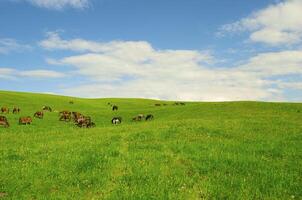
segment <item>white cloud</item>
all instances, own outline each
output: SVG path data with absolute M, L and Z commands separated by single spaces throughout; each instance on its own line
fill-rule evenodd
M 41 42 L 42 46 L 48 49 L 71 50 L 81 54 L 72 56 L 64 57 L 58 60 L 48 59 L 48 63 L 57 65 L 59 64 L 73 67 L 76 75 L 90 79 L 86 83 L 63 89 L 64 94 L 87 97 L 138 97 L 162 99 L 195 100 L 221 101 L 226 100 L 263 100 L 267 99 L 272 100 L 280 99 L 282 95 L 282 90 L 272 87 L 272 81 L 266 80 L 272 75 L 276 75 L 292 73 L 293 69 L 297 73 L 301 72 L 298 68 L 300 61 L 299 57 L 301 52 L 295 51 L 283 52 L 267 54 L 260 54 L 248 60 L 242 65 L 229 68 L 215 68 L 208 64 L 216 61 L 207 51 L 181 50 L 164 50 L 154 49 L 148 42 L 142 41 L 115 41 L 106 43 L 102 43 L 80 39 L 64 40 L 57 34 L 51 35 Z M 285 70 L 287 66 L 292 67 L 288 70 Z M 262 63 L 264 67 L 257 67 Z
M 245 31 L 251 32 L 250 36 L 250 40 L 254 42 L 259 42 L 271 45 L 288 45 L 297 44 L 301 42 L 302 38 L 302 0 L 287 0 L 271 5 L 266 8 L 253 13 L 248 17 L 240 20 L 236 22 L 222 26 L 219 33 L 223 35 L 229 32 L 235 33 Z
M 23 44 L 18 43 L 16 40 L 9 38 L 0 38 L 0 54 L 7 54 L 11 52 L 20 52 L 26 50 L 30 50 L 31 48 L 31 46 Z
M 40 79 L 49 78 L 61 78 L 66 76 L 66 75 L 60 72 L 53 71 L 49 70 L 29 70 L 25 71 L 19 71 L 17 75 L 20 76 L 34 78 L 42 78 Z
M 247 63 L 239 68 L 250 73 L 257 73 L 259 76 L 264 77 L 276 76 L 285 75 L 291 75 L 302 74 L 302 51 L 297 50 L 294 50 L 290 51 L 286 51 L 267 53 L 262 53 L 249 59 Z
M 302 82 L 283 82 L 279 84 L 281 86 L 279 87 L 286 88 L 294 89 L 298 90 L 302 90 Z
M 0 79 L 14 79 L 14 77 L 12 76 L 14 72 L 14 69 L 8 68 L 0 68 Z
M 63 73 L 50 70 L 19 70 L 12 68 L 6 67 L 8 68 L 0 68 L 0 79 L 14 79 L 22 77 L 35 78 L 43 79 L 54 78 L 61 78 L 67 76 Z
M 21 0 L 19 1 L 24 1 L 32 4 L 39 7 L 50 9 L 61 10 L 67 7 L 70 7 L 78 9 L 83 9 L 88 7 L 89 5 L 89 0 Z

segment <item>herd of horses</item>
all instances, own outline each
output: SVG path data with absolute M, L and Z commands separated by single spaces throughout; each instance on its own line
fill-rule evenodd
M 76 126 L 81 127 L 89 128 L 94 127 L 96 126 L 94 122 L 92 120 L 90 116 L 86 116 L 82 114 L 79 112 L 65 110 L 60 112 L 59 113 L 59 121 L 71 122 L 73 121 Z M 43 106 L 41 110 L 34 113 L 33 117 L 39 119 L 43 119 L 44 117 L 44 113 L 47 112 L 53 112 L 52 107 L 48 106 Z M 154 119 L 154 116 L 151 114 L 143 115 L 145 114 L 139 114 L 131 119 L 133 120 L 131 121 L 149 121 Z M 22 125 L 27 125 L 32 123 L 34 119 L 30 116 L 21 116 L 23 117 L 19 117 L 19 124 Z M 0 117 L 0 126 L 6 127 L 7 129 L 10 125 L 6 116 L 2 115 Z M 116 125 L 122 123 L 122 117 L 118 116 L 119 117 L 113 117 L 111 121 L 112 124 Z M 2 107 L 1 109 L 1 113 L 4 114 L 9 114 L 11 110 L 7 107 Z M 19 114 L 22 110 L 18 107 L 14 107 L 12 113 L 15 114 Z M 107 105 L 111 106 L 112 111 L 116 111 L 120 108 L 119 107 L 110 103 Z M 177 102 L 173 104 L 176 105 L 185 105 L 184 103 L 180 102 L 181 103 Z M 165 106 L 168 104 L 162 104 L 156 103 L 155 106 L 161 106 L 161 105 Z M 74 104 L 74 102 L 70 100 L 69 104 Z M 54 111 L 54 112 L 58 112 L 59 111 Z
M 80 127 L 84 127 L 88 128 L 96 126 L 94 122 L 92 122 L 91 117 L 87 116 L 85 116 L 82 114 L 78 112 L 71 112 L 66 110 L 64 111 L 59 112 L 59 120 L 69 122 L 73 120 L 74 121 L 76 126 Z M 43 119 L 44 117 L 44 112 L 52 112 L 52 108 L 49 106 L 43 106 L 41 111 L 39 111 L 35 112 L 33 116 L 34 118 Z M 22 116 L 24 117 L 19 117 L 19 123 L 20 125 L 24 125 L 31 124 L 33 121 L 32 117 L 28 116 Z M 10 126 L 8 120 L 6 116 L 0 116 L 0 126 L 7 128 Z M 9 114 L 10 112 L 9 108 L 7 107 L 2 107 L 1 109 L 1 113 L 4 114 Z M 21 110 L 20 108 L 14 107 L 13 110 L 13 114 L 19 114 Z

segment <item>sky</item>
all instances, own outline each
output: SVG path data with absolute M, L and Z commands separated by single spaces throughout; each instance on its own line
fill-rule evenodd
M 245 100 L 302 102 L 302 0 L 154 0 L 150 1 L 134 0 L 0 0 L 0 90 L 46 93 L 91 98 L 114 97 L 127 97 L 195 101 L 232 101 Z

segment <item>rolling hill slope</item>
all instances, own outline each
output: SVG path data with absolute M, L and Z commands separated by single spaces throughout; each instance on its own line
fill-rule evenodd
M 0 106 L 20 106 L 21 114 L 0 114 L 7 117 L 11 126 L 7 128 L 0 127 L 0 198 L 7 199 L 302 199 L 302 104 L 249 102 L 199 103 L 187 103 L 183 106 L 177 106 L 172 102 L 167 102 L 143 99 L 84 99 L 51 95 L 9 92 L 0 91 Z M 66 110 L 77 111 L 90 116 L 96 124 L 95 128 L 88 129 L 76 127 L 73 123 L 59 122 L 57 112 L 45 113 L 44 119 L 34 119 L 32 125 L 24 126 L 18 124 L 18 117 L 23 116 L 33 116 L 34 112 L 41 110 L 43 105 L 48 105 L 56 111 Z M 134 122 L 130 119 L 140 113 L 154 115 L 155 119 L 151 121 Z M 110 123 L 113 116 L 120 116 L 124 119 L 122 124 L 115 126 Z M 113 112 L 107 102 L 119 105 L 119 110 Z M 155 103 L 166 103 L 166 106 L 154 106 Z M 75 104 L 68 104 L 71 99 Z

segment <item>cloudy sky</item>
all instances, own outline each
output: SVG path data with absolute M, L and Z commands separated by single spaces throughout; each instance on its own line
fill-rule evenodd
M 223 101 L 236 100 L 286 101 L 302 101 L 302 0 L 154 0 L 150 1 L 134 0 L 0 0 L 0 90 L 6 90 L 51 93 L 83 97 L 136 97 L 175 100 Z

